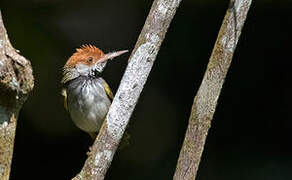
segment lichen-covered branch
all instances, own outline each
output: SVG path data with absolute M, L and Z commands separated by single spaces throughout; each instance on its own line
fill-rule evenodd
M 196 176 L 208 131 L 211 125 L 211 122 L 221 90 L 222 86 L 231 62 L 234 51 L 236 46 L 252 0 L 231 0 L 230 5 L 227 11 L 217 38 L 211 57 L 201 84 L 196 96 L 195 96 L 184 141 L 178 160 L 176 170 L 174 176 L 174 180 L 194 180 Z
M 13 149 L 14 143 L 14 139 L 16 127 L 16 123 L 19 111 L 26 99 L 28 94 L 32 90 L 34 83 L 32 72 L 32 68 L 30 62 L 22 56 L 18 54 L 17 50 L 14 49 L 9 41 L 7 33 L 3 23 L 1 12 L 0 13 L 0 180 L 8 180 L 9 178 Z
M 89 155 L 81 171 L 74 179 L 76 180 L 83 179 L 83 180 L 94 179 L 99 180 L 104 179 L 106 172 L 113 158 L 114 154 L 126 128 L 132 113 L 152 67 L 161 44 L 164 38 L 170 23 L 181 1 L 182 0 L 154 0 L 153 4 L 144 26 L 140 34 L 134 49 L 129 59 L 129 62 L 117 92 L 98 136 L 90 150 Z

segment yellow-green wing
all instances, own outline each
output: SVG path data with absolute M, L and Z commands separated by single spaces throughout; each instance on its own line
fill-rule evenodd
M 65 88 L 63 88 L 61 92 L 61 95 L 64 96 L 64 106 L 67 111 L 68 111 L 67 100 L 67 93 Z
M 104 88 L 108 97 L 111 99 L 109 100 L 113 100 L 113 94 L 108 84 L 104 81 Z

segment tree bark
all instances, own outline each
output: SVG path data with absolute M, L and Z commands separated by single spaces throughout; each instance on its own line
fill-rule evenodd
M 17 50 L 13 48 L 10 42 L 5 28 L 3 22 L 1 12 L 0 13 L 0 180 L 7 180 L 9 179 L 12 156 L 13 152 L 15 132 L 16 128 L 16 123 L 18 116 L 19 111 L 21 108 L 27 97 L 29 92 L 33 89 L 34 83 L 32 72 L 32 68 L 30 62 L 22 56 L 18 54 Z
M 99 180 L 104 179 L 107 170 L 113 158 L 114 154 L 126 128 L 132 113 L 152 67 L 161 44 L 164 38 L 170 23 L 181 1 L 182 0 L 154 0 L 152 7 L 137 41 L 134 49 L 129 59 L 129 63 L 113 101 L 105 120 L 93 145 L 90 149 L 89 155 L 80 173 L 73 179 L 76 180 L 83 180 L 94 179 Z
M 195 96 L 184 141 L 178 160 L 176 169 L 173 180 L 194 180 L 196 176 L 208 131 L 211 125 L 211 121 L 213 117 L 224 80 L 231 63 L 233 54 L 240 36 L 242 28 L 246 18 L 249 8 L 251 4 L 251 0 L 231 0 L 220 30 L 203 79 L 196 96 Z

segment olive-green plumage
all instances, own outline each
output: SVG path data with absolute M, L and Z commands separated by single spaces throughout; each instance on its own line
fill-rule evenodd
M 64 67 L 63 78 L 61 82 L 63 86 L 62 93 L 64 97 L 64 106 L 68 111 L 73 121 L 77 127 L 90 134 L 94 139 L 96 134 L 99 130 L 103 122 L 111 104 L 113 98 L 113 94 L 109 86 L 106 82 L 101 76 L 101 74 L 106 65 L 108 59 L 111 59 L 124 53 L 128 51 L 121 51 L 105 54 L 99 49 L 94 46 L 86 45 L 76 50 L 76 51 L 69 59 L 66 63 Z

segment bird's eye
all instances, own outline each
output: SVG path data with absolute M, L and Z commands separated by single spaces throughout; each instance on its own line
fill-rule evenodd
M 88 61 L 91 62 L 93 61 L 93 58 L 91 57 L 89 57 Z

